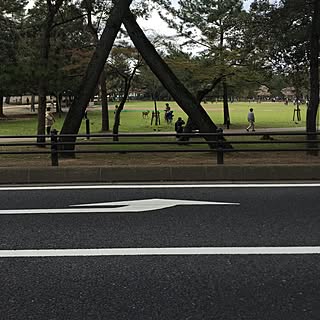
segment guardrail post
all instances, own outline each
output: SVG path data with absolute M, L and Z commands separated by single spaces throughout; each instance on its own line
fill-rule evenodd
M 58 144 L 57 146 L 58 138 L 58 131 L 55 129 L 54 128 L 51 132 L 51 160 L 52 166 L 57 166 L 59 165 L 58 156 Z
M 217 164 L 224 164 L 224 143 L 223 130 L 222 128 L 218 128 L 216 132 L 217 132 Z

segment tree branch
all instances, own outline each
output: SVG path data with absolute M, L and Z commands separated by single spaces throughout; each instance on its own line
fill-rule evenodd
M 210 86 L 204 89 L 198 91 L 196 95 L 197 101 L 200 103 L 206 95 L 212 91 L 222 80 L 228 76 L 231 76 L 235 74 L 233 73 L 227 73 L 229 74 L 224 74 L 220 76 L 217 78 L 213 79 L 213 80 Z
M 52 28 L 51 29 L 51 30 L 58 26 L 74 21 L 82 18 L 85 16 L 86 16 L 86 14 L 82 14 L 82 15 L 77 16 L 63 21 L 58 23 L 53 24 Z

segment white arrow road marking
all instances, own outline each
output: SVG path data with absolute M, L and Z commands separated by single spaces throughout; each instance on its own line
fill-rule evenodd
M 104 256 L 124 256 L 175 255 L 285 255 L 320 254 L 320 246 L 306 246 L 304 247 L 180 247 L 158 248 L 104 248 L 82 249 L 47 249 L 25 250 L 0 250 L 0 258 L 53 257 Z
M 179 205 L 239 205 L 239 203 L 220 202 L 198 201 L 187 200 L 165 199 L 161 199 L 153 198 L 155 199 L 132 200 L 126 201 L 112 202 L 94 203 L 88 204 L 72 205 L 75 207 L 81 207 L 104 206 L 124 206 L 119 208 L 112 208 L 119 212 L 127 211 L 131 212 L 155 210 L 172 207 Z
M 0 214 L 6 215 L 11 214 L 56 214 L 79 213 L 100 213 L 123 212 L 142 212 L 162 209 L 172 207 L 179 205 L 239 205 L 240 203 L 217 202 L 201 201 L 182 200 L 166 199 L 143 199 L 141 200 L 136 200 L 124 201 L 112 202 L 94 203 L 88 204 L 72 205 L 68 208 L 60 208 L 24 209 L 20 209 L 0 210 Z M 108 208 L 102 206 L 115 206 L 112 208 L 108 207 Z

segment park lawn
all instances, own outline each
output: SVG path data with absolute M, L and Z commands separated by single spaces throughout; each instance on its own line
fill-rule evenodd
M 287 107 L 282 103 L 262 102 L 264 103 L 252 103 L 237 102 L 229 104 L 231 123 L 231 129 L 245 128 L 247 125 L 247 115 L 249 108 L 253 108 L 255 113 L 257 129 L 270 128 L 280 128 L 305 127 L 306 108 L 303 104 L 301 107 L 301 117 L 302 121 L 298 122 L 292 120 L 293 116 L 294 105 L 290 103 Z M 172 124 L 165 123 L 164 118 L 164 109 L 166 101 L 157 102 L 157 106 L 160 113 L 160 118 L 161 122 L 159 126 L 151 125 L 151 113 L 154 109 L 154 105 L 152 101 L 128 101 L 124 109 L 121 114 L 121 119 L 119 133 L 124 132 L 151 132 L 155 131 L 166 132 L 174 131 L 174 123 L 177 118 L 182 117 L 186 122 L 187 116 L 175 102 L 169 102 L 171 107 L 174 112 L 174 119 Z M 0 120 L 0 135 L 34 135 L 37 131 L 37 116 L 34 115 L 23 118 L 18 117 L 16 118 L 12 117 L 7 120 Z M 222 102 L 208 102 L 202 104 L 218 128 L 223 126 L 223 107 Z M 101 115 L 100 106 L 95 106 L 88 109 L 91 133 L 96 133 L 101 132 Z M 110 103 L 109 108 L 110 128 L 112 129 L 114 118 L 114 105 L 117 103 Z M 64 119 L 64 115 L 60 118 L 56 114 L 56 122 L 53 127 L 60 132 Z M 150 110 L 149 118 L 145 119 L 142 118 L 142 111 Z M 83 121 L 81 126 L 80 133 L 85 133 L 85 121 Z
M 0 120 L 0 135 L 19 135 L 17 136 L 26 135 L 36 135 L 37 133 L 37 119 L 36 114 L 35 116 L 28 118 L 9 118 L 4 120 Z
M 254 110 L 256 119 L 256 124 L 257 128 L 280 128 L 305 127 L 306 108 L 303 104 L 301 107 L 301 122 L 293 121 L 293 114 L 295 106 L 292 103 L 287 106 L 282 103 L 277 102 L 275 103 L 272 102 L 256 103 L 236 102 L 229 104 L 230 115 L 232 127 L 230 128 L 242 128 L 247 126 L 247 114 L 251 106 Z M 122 115 L 123 122 L 121 130 L 125 132 L 132 131 L 151 131 L 156 127 L 150 125 L 151 114 L 148 120 L 142 121 L 142 111 L 153 111 L 153 103 L 150 101 L 128 101 Z M 214 122 L 218 126 L 223 126 L 223 106 L 222 102 L 208 102 L 202 104 Z M 160 131 L 172 131 L 173 125 L 164 124 L 164 113 L 165 101 L 156 103 L 161 116 L 161 124 L 159 127 Z M 175 102 L 169 102 L 172 110 L 174 110 L 174 120 L 181 116 L 186 122 L 187 116 Z M 131 112 L 135 112 L 138 115 L 125 114 Z M 110 105 L 112 110 L 114 105 Z

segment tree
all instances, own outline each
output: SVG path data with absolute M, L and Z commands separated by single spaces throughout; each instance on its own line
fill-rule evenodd
M 182 37 L 186 38 L 185 45 L 198 46 L 197 50 L 202 52 L 214 67 L 214 76 L 210 79 L 228 74 L 233 74 L 236 72 L 235 65 L 239 66 L 241 58 L 241 48 L 242 40 L 241 36 L 242 28 L 242 22 L 244 13 L 242 9 L 243 0 L 210 0 L 186 1 L 180 0 L 178 9 L 171 8 L 170 11 L 179 19 L 178 23 L 167 21 L 174 26 Z M 224 124 L 230 123 L 230 117 L 228 103 L 228 91 L 227 76 L 222 78 L 223 96 Z
M 83 5 L 87 13 L 87 23 L 88 29 L 93 39 L 94 44 L 97 45 L 99 38 L 99 30 L 103 14 L 102 13 L 104 9 L 104 1 L 100 2 L 101 1 L 84 0 Z M 108 101 L 107 95 L 106 84 L 106 75 L 105 70 L 102 70 L 99 81 L 99 84 L 101 96 L 101 106 L 102 116 L 101 131 L 108 131 L 109 129 Z M 93 16 L 98 14 L 99 13 L 101 14 L 95 23 L 93 20 Z
M 5 117 L 3 110 L 3 99 L 5 94 L 9 92 L 10 88 L 10 81 L 12 78 L 12 74 L 14 71 L 14 64 L 15 56 L 14 47 L 15 39 L 14 24 L 3 16 L 0 16 L 0 26 L 1 30 L 0 47 L 0 57 L 1 61 L 0 68 L 0 117 Z
M 78 97 L 76 97 L 67 115 L 61 132 L 62 136 L 60 137 L 62 142 L 70 142 L 75 141 L 75 137 L 68 137 L 64 135 L 69 133 L 74 134 L 78 132 L 86 107 L 94 90 L 106 60 L 119 29 L 122 21 L 123 21 L 131 39 L 151 69 L 179 104 L 195 122 L 199 127 L 201 131 L 207 133 L 216 132 L 217 128 L 200 104 L 195 99 L 176 77 L 160 57 L 137 24 L 135 18 L 129 10 L 130 1 L 118 0 L 112 10 L 106 24 L 106 27 L 100 39 L 97 47 L 91 59 L 85 76 L 80 87 L 80 92 Z M 74 150 L 74 144 L 70 143 L 61 146 L 65 150 Z M 206 140 L 211 140 L 211 136 L 205 136 Z M 69 155 L 74 154 L 70 151 Z
M 26 1 L 16 0 L 10 1 L 0 1 L 0 62 L 1 60 L 0 69 L 0 117 L 4 117 L 3 106 L 3 101 L 4 95 L 10 95 L 18 78 L 18 58 L 16 49 L 18 45 L 19 39 L 18 25 L 22 15 Z
M 117 0 L 111 11 L 103 32 L 101 36 L 87 68 L 86 73 L 82 80 L 78 93 L 73 102 L 65 119 L 61 132 L 62 135 L 69 134 L 77 134 L 79 130 L 86 108 L 94 92 L 104 67 L 105 63 L 113 45 L 115 39 L 119 31 L 124 16 L 128 11 L 132 0 Z M 63 142 L 75 142 L 75 137 L 60 136 L 60 140 Z M 61 147 L 65 150 L 74 150 L 74 144 L 66 144 Z M 68 155 L 72 156 L 75 154 L 71 153 Z
M 152 113 L 151 124 L 160 125 L 161 120 L 160 119 L 160 113 L 158 110 L 157 101 L 163 99 L 169 100 L 168 97 L 169 93 L 163 86 L 156 76 L 153 73 L 147 65 L 143 65 L 139 71 L 140 71 L 136 81 L 135 82 L 141 89 L 145 96 L 149 98 L 153 101 L 153 109 Z M 144 112 L 148 112 L 151 110 L 147 110 Z
M 82 24 L 83 15 L 73 1 L 59 0 L 37 0 L 33 8 L 29 10 L 28 15 L 24 22 L 25 26 L 23 33 L 29 47 L 33 48 L 33 52 L 28 52 L 34 55 L 30 59 L 33 63 L 32 68 L 29 72 L 28 76 L 37 80 L 38 84 L 39 103 L 38 108 L 38 146 L 43 147 L 45 128 L 45 115 L 47 95 L 51 95 L 56 96 L 57 106 L 57 111 L 61 113 L 61 100 L 64 92 L 69 92 L 73 82 L 67 74 L 67 69 L 64 67 L 70 63 L 70 57 L 69 50 L 78 44 L 80 34 L 85 40 L 86 34 L 82 32 Z
M 45 14 L 44 21 L 42 22 L 40 34 L 41 34 L 40 39 L 39 62 L 40 76 L 38 88 L 39 99 L 38 112 L 38 128 L 37 132 L 39 136 L 38 135 L 37 141 L 41 147 L 46 138 L 40 135 L 45 135 L 45 120 L 46 102 L 46 98 L 48 91 L 48 80 L 49 82 L 48 73 L 49 59 L 50 47 L 50 43 L 51 33 L 54 26 L 55 18 L 58 12 L 62 5 L 64 0 L 57 0 L 53 3 L 52 0 L 47 0 L 45 7 Z M 41 0 L 38 0 L 35 4 L 35 6 L 42 6 Z
M 80 77 L 84 72 L 84 68 L 79 66 L 75 67 L 74 63 L 79 63 L 79 61 L 74 61 L 74 52 L 81 52 L 86 58 L 86 64 L 89 60 L 90 56 L 92 53 L 92 39 L 87 31 L 82 10 L 76 5 L 69 4 L 68 6 L 64 5 L 61 8 L 59 16 L 59 20 L 56 21 L 51 33 L 51 47 L 48 66 L 48 94 L 56 96 L 56 112 L 62 113 L 61 105 L 63 95 L 74 92 L 79 84 Z
M 311 2 L 312 8 L 312 19 L 310 37 L 310 99 L 307 114 L 307 132 L 316 133 L 317 130 L 316 125 L 316 117 L 318 112 L 319 106 L 319 55 L 320 47 L 319 43 L 320 39 L 320 5 L 318 0 L 315 0 Z M 315 139 L 317 136 L 314 134 L 308 137 L 311 140 Z M 310 143 L 309 145 L 312 149 L 312 147 L 317 147 L 317 144 Z M 319 153 L 311 150 L 309 153 L 317 155 Z
M 174 74 L 168 66 L 159 55 L 146 37 L 136 21 L 132 13 L 128 13 L 124 19 L 124 24 L 132 41 L 152 71 L 158 78 L 163 85 L 179 105 L 199 128 L 202 133 L 216 133 L 217 128 L 201 105 L 196 99 L 185 87 Z M 205 140 L 212 140 L 211 136 L 205 136 Z
M 297 100 L 301 98 L 303 88 L 307 86 L 307 73 L 309 73 L 310 100 L 307 115 L 307 126 L 306 128 L 308 132 L 316 132 L 316 116 L 318 111 L 319 101 L 319 32 L 320 28 L 319 23 L 320 18 L 319 5 L 319 1 L 314 1 L 294 0 L 296 1 L 283 0 L 277 4 L 272 4 L 266 0 L 256 0 L 251 6 L 251 22 L 253 33 L 253 40 L 260 52 L 264 52 L 266 63 L 279 72 L 284 74 L 291 80 L 291 84 L 295 89 Z M 313 139 L 312 135 L 308 138 Z
M 221 75 L 214 78 L 211 75 L 216 71 L 215 66 L 212 66 L 212 60 L 205 55 L 194 56 L 188 53 L 183 52 L 176 49 L 172 50 L 172 46 L 166 59 L 169 65 L 178 77 L 186 86 L 194 96 L 199 104 L 204 100 L 206 100 L 207 96 L 213 92 L 217 87 L 227 76 L 231 76 L 232 74 Z M 184 128 L 184 133 L 190 133 L 193 129 L 198 128 L 190 118 L 189 118 L 185 127 Z M 188 136 L 183 136 L 179 139 L 184 141 L 188 140 Z
M 114 141 L 118 141 L 118 134 L 120 122 L 120 115 L 124 107 L 126 101 L 128 97 L 132 81 L 138 69 L 142 64 L 142 60 L 140 55 L 134 48 L 124 45 L 123 47 L 115 48 L 112 51 L 111 56 L 108 62 L 108 66 L 112 72 L 115 76 L 120 77 L 121 97 L 119 105 L 115 112 L 113 131 L 114 136 L 113 139 Z

